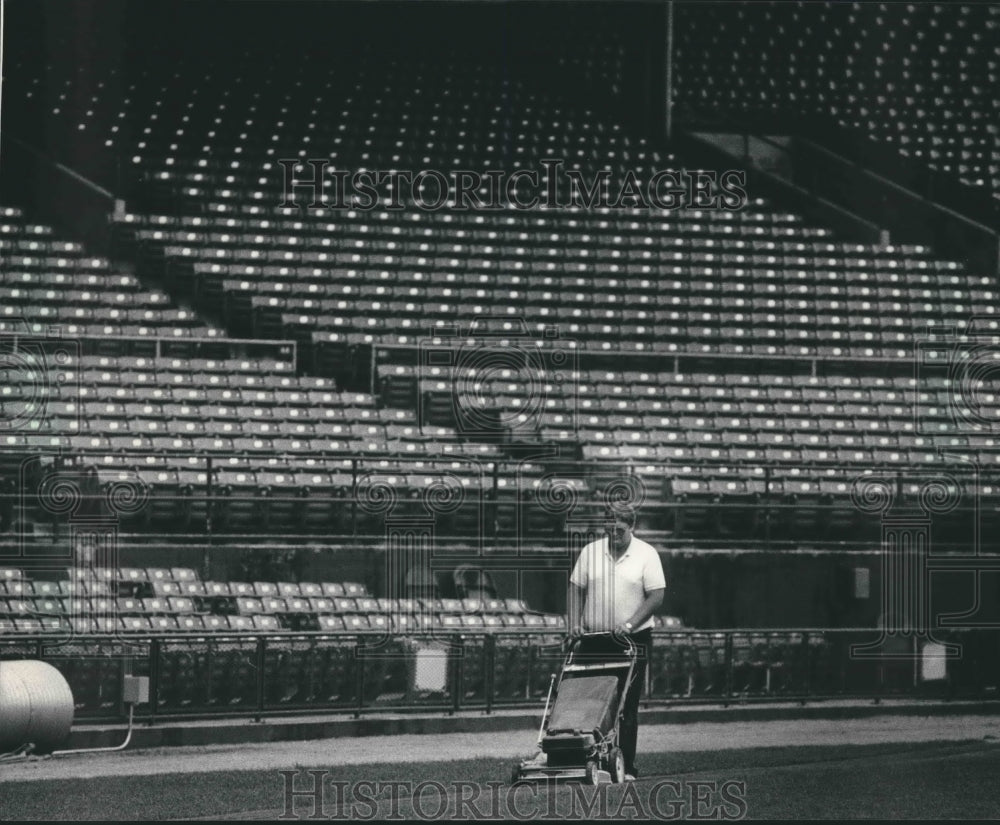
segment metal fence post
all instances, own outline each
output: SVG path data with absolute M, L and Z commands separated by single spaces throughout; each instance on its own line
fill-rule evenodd
M 355 684 L 357 696 L 357 702 L 354 714 L 355 719 L 360 718 L 363 710 L 364 704 L 365 674 L 361 653 L 361 648 L 360 639 L 355 639 L 353 660 L 355 668 Z
M 885 675 L 886 666 L 884 662 L 880 662 L 877 667 L 878 673 L 878 681 L 876 690 L 876 694 L 873 701 L 877 705 L 881 703 L 881 699 L 885 692 Z
M 215 662 L 218 649 L 218 644 L 209 639 L 205 649 L 206 655 L 205 661 L 207 670 L 207 677 L 204 683 L 205 693 L 205 697 L 204 704 L 212 704 L 213 699 L 212 688 L 214 681 Z
M 213 481 L 213 461 L 211 456 L 206 456 L 206 546 L 203 554 L 202 569 L 203 580 L 210 580 L 210 547 L 212 543 L 213 531 L 214 488 Z
M 804 631 L 801 644 L 802 648 L 801 656 L 803 665 L 802 686 L 804 697 L 810 696 L 811 688 L 811 670 L 809 658 L 810 648 L 810 633 Z M 803 698 L 803 704 L 805 704 L 805 698 Z
M 258 637 L 255 654 L 257 671 L 256 678 L 256 692 L 257 714 L 254 721 L 261 722 L 265 708 L 265 690 L 264 675 L 266 652 L 266 641 L 264 637 Z
M 500 511 L 498 494 L 499 482 L 499 462 L 494 460 L 492 475 L 492 500 L 491 505 L 493 549 L 496 550 L 499 544 L 499 509 Z
M 149 723 L 152 724 L 155 719 L 159 703 L 160 681 L 160 661 L 161 645 L 160 640 L 154 637 L 150 640 L 149 651 L 150 660 L 149 665 L 149 676 L 150 680 L 149 691 Z
M 734 678 L 733 673 L 733 640 L 731 631 L 727 631 L 725 637 L 724 651 L 725 671 L 725 694 L 728 699 L 732 699 Z
M 765 466 L 764 480 L 765 484 L 764 495 L 764 524 L 765 534 L 764 538 L 765 546 L 765 550 L 769 551 L 771 548 L 771 523 L 772 519 L 771 502 L 771 474 L 769 466 Z
M 358 458 L 352 458 L 352 477 L 351 500 L 351 536 L 355 538 L 358 534 L 357 527 L 357 511 L 358 507 L 357 503 L 358 467 Z
M 453 664 L 453 678 L 452 705 L 449 715 L 453 715 L 461 709 L 464 689 L 464 672 L 463 659 L 465 651 L 463 635 L 459 634 L 455 637 L 456 641 L 449 647 Z
M 496 640 L 494 634 L 488 633 L 485 637 L 484 641 L 485 693 L 485 700 L 486 704 L 485 711 L 487 715 L 491 714 L 494 700 L 495 686 L 496 648 Z

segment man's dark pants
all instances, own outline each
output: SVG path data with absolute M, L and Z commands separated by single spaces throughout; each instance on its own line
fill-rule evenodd
M 645 677 L 652 645 L 652 630 L 648 629 L 630 634 L 629 637 L 637 649 L 637 658 L 633 681 L 626 697 L 621 724 L 619 730 L 619 745 L 623 753 L 627 773 L 635 774 L 636 768 L 635 760 L 637 744 L 639 703 L 645 682 Z M 612 636 L 585 637 L 580 644 L 579 653 L 581 660 L 592 657 L 604 660 L 621 658 L 624 654 L 624 645 Z

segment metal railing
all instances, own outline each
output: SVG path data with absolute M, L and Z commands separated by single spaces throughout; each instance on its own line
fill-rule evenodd
M 801 339 L 772 343 L 761 339 L 748 343 L 735 340 L 706 343 L 705 339 L 628 341 L 613 349 L 599 349 L 600 342 L 580 338 L 572 356 L 581 369 L 619 369 L 624 359 L 629 369 L 659 372 L 687 373 L 705 371 L 729 372 L 734 362 L 748 371 L 759 365 L 770 371 L 815 377 L 845 374 L 903 376 L 912 374 L 912 361 L 884 352 L 910 350 L 911 344 L 899 347 L 877 343 L 868 354 L 862 344 Z M 385 365 L 415 364 L 429 352 L 449 352 L 448 343 L 429 335 L 424 339 L 406 343 L 387 341 L 362 341 L 365 336 L 346 334 L 336 346 L 357 352 L 359 358 L 370 363 L 369 391 L 375 395 L 379 389 L 378 367 Z M 320 352 L 327 344 L 322 333 L 317 333 L 313 348 Z M 543 348 L 547 342 L 539 337 L 537 344 Z M 876 236 L 878 229 L 870 225 Z
M 344 458 L 336 474 L 318 467 L 318 482 L 302 486 L 291 471 L 281 484 L 242 466 L 250 460 L 242 455 L 236 468 L 227 466 L 226 457 L 198 455 L 184 469 L 202 472 L 203 480 L 192 483 L 179 477 L 153 482 L 156 472 L 143 469 L 144 454 L 136 452 L 132 467 L 98 468 L 94 481 L 86 476 L 92 465 L 82 453 L 62 468 L 39 469 L 0 485 L 0 534 L 28 543 L 69 536 L 75 519 L 89 517 L 95 507 L 116 522 L 119 535 L 196 536 L 207 542 L 275 536 L 357 539 L 385 537 L 387 518 L 428 518 L 436 540 L 475 540 L 478 546 L 502 548 L 512 540 L 563 543 L 569 530 L 600 529 L 607 506 L 617 493 L 628 493 L 639 507 L 640 527 L 679 538 L 721 544 L 752 541 L 765 549 L 802 539 L 814 544 L 878 539 L 870 531 L 886 511 L 924 508 L 928 484 L 947 497 L 950 509 L 935 516 L 939 540 L 947 540 L 948 525 L 957 520 L 997 521 L 995 503 L 1000 500 L 1000 472 L 961 458 L 918 465 L 849 465 L 836 462 L 774 463 L 704 458 L 673 461 L 625 459 L 579 461 L 539 459 L 527 473 L 524 463 L 505 457 L 480 458 L 464 455 L 391 458 L 392 468 L 380 467 L 380 459 Z M 129 508 L 119 513 L 111 505 L 119 495 L 127 495 Z M 73 494 L 75 501 L 48 501 L 54 491 Z M 420 488 L 411 486 L 408 474 L 433 483 Z M 334 456 L 314 456 L 316 462 L 336 463 Z M 248 479 L 240 485 L 231 478 L 243 471 Z M 302 462 L 311 456 L 285 456 L 284 460 Z
M 23 332 L 0 330 L 0 336 L 5 350 L 35 354 L 59 347 L 69 356 L 79 356 L 108 354 L 120 356 L 141 355 L 158 358 L 177 356 L 187 358 L 270 358 L 291 364 L 290 374 L 294 374 L 298 356 L 298 343 L 292 340 L 252 339 L 233 338 L 225 336 L 111 335 L 100 334 L 91 324 L 57 323 L 37 326 L 39 331 L 34 335 L 27 329 Z M 64 366 L 68 366 L 73 362 L 67 361 Z
M 367 715 L 372 713 L 418 711 L 448 713 L 541 707 L 552 674 L 560 670 L 564 653 L 564 635 L 550 630 L 488 633 L 481 630 L 455 631 L 446 629 L 406 635 L 388 633 L 217 634 L 101 637 L 10 636 L 0 639 L 0 659 L 40 659 L 62 671 L 74 694 L 77 721 L 125 721 L 121 684 L 126 673 L 150 678 L 150 702 L 137 708 L 136 721 L 148 723 L 169 719 L 233 716 L 258 719 L 295 713 Z M 878 649 L 879 631 L 871 629 L 737 630 L 655 630 L 644 695 L 647 708 L 696 703 L 726 705 L 754 702 L 803 702 L 850 698 L 877 701 L 888 698 L 997 698 L 1000 682 L 1000 633 L 995 629 L 942 630 L 941 641 L 902 632 L 886 636 Z
M 786 196 L 803 195 L 820 208 L 828 223 L 874 243 L 880 243 L 880 227 L 890 230 L 904 242 L 927 244 L 937 253 L 952 256 L 994 276 L 1000 276 L 1000 235 L 995 228 L 979 222 L 863 165 L 859 162 L 805 137 L 796 134 L 783 143 L 752 132 L 743 125 L 720 117 L 717 131 L 731 134 L 691 133 L 688 142 L 737 159 L 749 170 L 764 177 Z M 753 151 L 755 145 L 764 147 L 783 162 L 771 168 L 760 165 Z M 731 147 L 723 138 L 734 137 L 740 145 Z
M 8 197 L 18 197 L 40 219 L 51 223 L 61 232 L 84 243 L 89 250 L 97 254 L 106 254 L 111 246 L 107 216 L 115 207 L 117 195 L 97 183 L 89 176 L 61 162 L 30 143 L 5 131 L 2 136 L 2 151 L 5 157 L 3 178 Z

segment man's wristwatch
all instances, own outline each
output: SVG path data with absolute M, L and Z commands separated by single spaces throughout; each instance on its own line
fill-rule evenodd
M 624 626 L 627 632 L 631 632 L 633 630 L 633 626 L 631 622 L 625 622 Z

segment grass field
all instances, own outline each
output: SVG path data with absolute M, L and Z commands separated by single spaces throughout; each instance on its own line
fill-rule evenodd
M 739 750 L 651 754 L 642 760 L 643 774 L 623 801 L 624 786 L 607 787 L 607 816 L 614 818 L 684 818 L 693 812 L 689 803 L 668 804 L 679 798 L 669 787 L 657 811 L 642 802 L 667 779 L 682 783 L 698 780 L 745 783 L 745 813 L 748 818 L 997 818 L 1000 814 L 1000 745 L 989 739 L 927 743 L 754 748 Z M 286 812 L 284 798 L 285 778 L 277 771 L 240 771 L 238 750 L 233 752 L 232 771 L 0 783 L 0 815 L 4 819 L 89 819 L 126 820 L 196 818 L 274 819 Z M 452 818 L 458 810 L 452 783 L 462 780 L 472 783 L 502 782 L 493 793 L 507 795 L 512 763 L 506 759 L 480 759 L 450 762 L 382 764 L 329 768 L 327 779 L 342 782 L 439 782 L 447 784 L 448 798 L 438 801 L 432 788 L 422 796 L 421 814 L 442 810 L 442 818 Z M 580 818 L 577 794 L 594 790 L 566 785 L 555 788 L 521 786 L 517 808 L 556 815 L 542 818 Z M 384 793 L 383 798 L 352 808 L 355 817 L 416 819 L 410 796 L 402 795 L 395 811 Z M 345 813 L 332 789 L 324 794 L 326 816 Z M 299 798 L 295 803 L 294 814 L 305 821 L 314 811 L 312 800 Z M 325 768 L 308 760 L 309 743 L 303 743 L 302 770 Z M 313 779 L 303 773 L 295 779 L 297 789 L 311 784 Z M 487 790 L 475 810 L 490 812 Z M 732 814 L 744 813 L 732 805 L 724 810 Z M 599 807 L 590 816 L 602 819 Z

